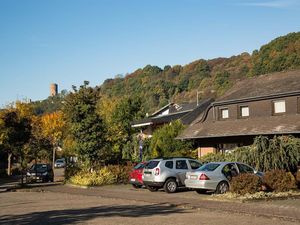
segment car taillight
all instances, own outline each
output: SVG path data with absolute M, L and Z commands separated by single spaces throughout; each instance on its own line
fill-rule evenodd
M 201 174 L 199 178 L 199 180 L 210 180 L 210 178 L 204 174 Z
M 155 174 L 157 177 L 159 175 L 160 171 L 160 170 L 161 169 L 157 168 L 156 167 L 154 175 Z

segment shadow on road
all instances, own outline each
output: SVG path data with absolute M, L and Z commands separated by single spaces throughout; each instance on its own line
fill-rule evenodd
M 70 224 L 84 222 L 93 219 L 103 217 L 146 217 L 154 215 L 167 215 L 177 213 L 187 213 L 184 210 L 179 208 L 162 203 L 163 204 L 155 204 L 139 206 L 126 205 L 116 206 L 103 206 L 80 209 L 53 210 L 51 211 L 37 212 L 20 215 L 5 215 L 1 216 L 0 220 L 0 224 L 17 224 L 21 225 L 30 224 L 59 224 L 57 225 Z

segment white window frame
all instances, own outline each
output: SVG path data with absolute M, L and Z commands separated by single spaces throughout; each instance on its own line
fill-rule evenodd
M 277 101 L 273 101 L 273 106 L 274 114 L 281 114 L 286 112 L 286 104 L 285 100 L 275 100 Z
M 229 109 L 227 108 L 220 108 L 220 115 L 221 119 L 228 119 L 229 117 Z M 227 110 L 227 114 L 222 113 L 225 112 L 226 112 Z
M 245 117 L 249 117 L 250 115 L 250 113 L 249 106 L 245 105 L 244 106 L 240 106 L 240 116 L 244 118 Z M 247 109 L 247 111 L 242 110 L 244 109 Z M 244 114 L 245 113 L 247 114 Z

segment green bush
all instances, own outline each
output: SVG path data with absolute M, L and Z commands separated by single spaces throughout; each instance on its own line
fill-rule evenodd
M 234 161 L 238 161 L 243 162 L 252 166 L 261 171 L 268 171 L 274 169 L 281 169 L 293 172 L 296 172 L 297 166 L 300 159 L 300 139 L 290 136 L 274 136 L 273 139 L 269 139 L 268 137 L 260 136 L 255 138 L 253 145 L 241 147 L 234 150 L 232 154 Z
M 132 169 L 132 164 L 127 164 L 129 165 L 111 165 L 103 167 L 100 169 L 90 172 L 89 170 L 85 169 L 82 170 L 71 176 L 70 175 L 69 181 L 70 183 L 78 185 L 91 186 L 97 186 L 113 184 L 124 184 L 128 183 L 129 178 L 129 174 Z
M 270 190 L 272 191 L 279 192 L 288 191 L 297 187 L 296 184 L 296 180 L 294 176 L 293 176 L 291 172 L 287 172 L 284 170 L 280 170 L 276 169 L 278 170 L 273 170 L 266 172 L 263 178 L 264 185 Z
M 252 194 L 261 190 L 261 186 L 262 184 L 261 179 L 257 176 L 253 174 L 245 173 L 246 174 L 241 174 L 235 177 L 233 177 L 230 183 L 230 191 L 237 194 L 243 195 L 248 194 L 246 193 Z

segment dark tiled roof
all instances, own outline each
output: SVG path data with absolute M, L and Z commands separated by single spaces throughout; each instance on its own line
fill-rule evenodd
M 189 111 L 183 111 L 185 112 L 181 112 L 165 115 L 145 118 L 137 121 L 134 121 L 131 123 L 132 125 L 145 124 L 149 123 L 154 124 L 159 124 L 168 123 L 175 120 L 179 119 L 185 115 L 189 113 Z
M 296 114 L 297 115 L 286 115 L 278 116 L 262 117 L 243 119 L 221 121 L 197 123 L 192 126 L 188 127 L 177 139 L 188 139 L 201 138 L 220 137 L 237 136 L 248 135 L 258 135 L 277 134 L 281 134 L 300 133 L 300 115 Z
M 227 92 L 220 98 L 216 101 L 221 101 L 239 99 L 256 97 L 276 94 L 296 91 L 300 91 L 300 70 L 293 70 L 295 71 L 284 72 L 280 72 L 269 74 L 259 76 L 248 79 L 238 82 Z
M 204 111 L 207 107 L 212 101 L 212 99 L 207 99 L 209 100 L 204 100 L 199 102 L 197 107 L 197 102 L 190 103 L 186 103 L 178 104 L 174 106 L 175 104 L 170 105 L 170 104 L 167 106 L 172 107 L 176 107 L 178 108 L 172 110 L 170 108 L 170 113 L 166 115 L 153 116 L 136 121 L 132 121 L 132 125 L 145 124 L 150 123 L 155 124 L 159 124 L 168 123 L 175 120 L 180 119 L 181 119 L 184 124 L 190 124 L 198 115 L 198 113 Z M 179 109 L 178 106 L 180 107 Z
M 213 101 L 213 99 L 208 99 L 201 101 L 195 109 L 182 117 L 181 119 L 182 123 L 186 125 L 190 124 L 194 121 L 198 121 L 197 118 L 199 118 L 199 114 L 202 119 L 202 115 L 208 107 Z
M 222 97 L 215 102 L 208 106 L 206 111 L 199 112 L 198 116 L 184 131 L 178 138 L 183 139 L 199 138 L 220 137 L 247 135 L 277 134 L 300 133 L 300 115 L 291 115 L 275 116 L 257 117 L 245 119 L 230 120 L 222 121 L 206 121 L 205 119 L 208 109 L 214 105 L 221 105 L 225 103 L 229 104 L 238 101 L 249 101 L 261 99 L 266 99 L 271 96 L 282 95 L 282 96 L 300 93 L 300 70 L 293 70 L 295 71 L 273 73 L 252 78 L 238 82 Z

